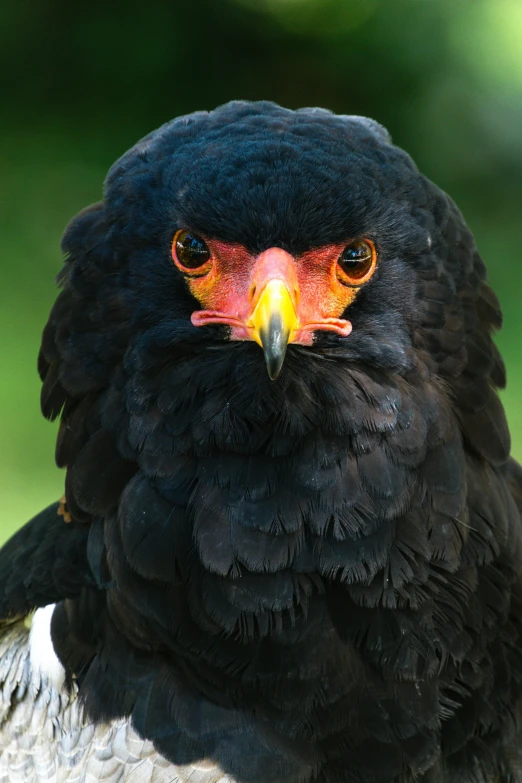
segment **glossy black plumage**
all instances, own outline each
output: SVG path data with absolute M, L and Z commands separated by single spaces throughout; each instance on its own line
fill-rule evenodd
M 62 598 L 53 617 L 53 642 L 70 675 L 76 676 L 90 716 L 99 721 L 129 714 L 136 729 L 177 765 L 210 756 L 239 781 L 454 781 L 522 779 L 515 753 L 522 684 L 522 639 L 520 593 L 522 480 L 519 466 L 509 459 L 509 432 L 496 389 L 505 383 L 503 363 L 490 337 L 502 318 L 470 233 L 452 200 L 424 178 L 378 124 L 314 109 L 292 112 L 268 103 L 237 103 L 172 121 L 142 141 L 111 168 L 103 201 L 74 218 L 64 237 L 65 264 L 61 292 L 44 333 L 40 361 L 43 412 L 50 419 L 62 414 L 56 461 L 67 469 L 66 494 L 73 525 L 62 525 L 57 538 L 88 559 L 88 567 L 71 565 L 82 588 L 29 592 L 21 602 L 3 591 L 3 615 Z M 189 317 L 197 306 L 169 255 L 172 236 L 182 226 L 259 252 L 274 245 L 293 253 L 367 235 L 379 250 L 378 270 L 348 310 L 354 331 L 347 339 L 319 332 L 312 348 L 290 345 L 277 383 L 268 378 L 261 349 L 253 343 L 231 343 L 223 327 L 194 328 Z M 40 568 L 54 569 L 56 553 L 42 545 Z M 9 583 L 10 549 L 0 556 L 2 584 Z M 34 522 L 18 534 L 21 547 L 33 532 Z

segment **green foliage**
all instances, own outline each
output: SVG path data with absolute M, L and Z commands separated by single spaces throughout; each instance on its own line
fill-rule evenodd
M 1 147 L 0 256 L 2 279 L 0 298 L 0 436 L 3 447 L 0 459 L 0 492 L 3 510 L 0 537 L 5 537 L 34 513 L 60 495 L 64 477 L 53 466 L 55 427 L 42 420 L 38 406 L 39 384 L 35 368 L 40 333 L 56 292 L 53 279 L 60 267 L 59 236 L 72 214 L 100 197 L 104 173 L 112 161 L 143 134 L 177 114 L 214 106 L 232 98 L 272 99 L 290 107 L 319 104 L 340 112 L 371 115 L 390 128 L 396 142 L 412 153 L 422 171 L 453 195 L 474 231 L 505 311 L 506 325 L 498 340 L 508 367 L 509 386 L 504 396 L 513 435 L 514 454 L 522 458 L 522 363 L 518 335 L 522 333 L 519 251 L 522 241 L 522 134 L 522 11 L 518 0 L 172 0 L 148 0 L 146 5 L 119 0 L 70 3 L 66 0 L 3 1 L 0 13 Z

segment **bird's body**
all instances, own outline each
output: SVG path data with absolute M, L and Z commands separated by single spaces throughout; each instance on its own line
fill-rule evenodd
M 24 648 L 22 627 L 11 625 L 35 608 L 54 603 L 50 635 L 75 707 L 94 733 L 126 731 L 150 759 L 192 771 L 190 780 L 232 779 L 240 783 L 284 783 L 521 781 L 518 714 L 522 705 L 521 519 L 522 471 L 509 456 L 509 432 L 495 388 L 504 385 L 504 367 L 490 336 L 501 316 L 471 235 L 453 202 L 420 174 L 378 124 L 360 118 L 338 117 L 322 110 L 289 111 L 270 104 L 235 104 L 177 119 L 142 141 L 111 168 L 103 202 L 77 216 L 64 236 L 66 262 L 60 295 L 45 330 L 40 361 L 43 413 L 62 417 L 57 447 L 57 464 L 67 468 L 65 505 L 50 507 L 19 532 L 0 554 L 0 614 L 8 623 L 5 638 Z M 121 780 L 143 780 L 120 765 Z M 54 719 L 56 743 L 64 727 Z

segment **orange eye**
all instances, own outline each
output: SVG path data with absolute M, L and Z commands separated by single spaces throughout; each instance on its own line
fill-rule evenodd
M 206 243 L 202 238 L 186 229 L 182 229 L 175 234 L 172 246 L 172 255 L 174 260 L 182 271 L 195 274 L 199 276 L 208 272 L 208 269 L 204 268 L 211 257 L 211 253 Z
M 348 286 L 359 286 L 366 282 L 372 275 L 375 270 L 377 258 L 377 255 L 374 243 L 367 239 L 362 240 L 355 240 L 347 245 L 341 253 L 337 261 L 337 277 L 342 284 Z

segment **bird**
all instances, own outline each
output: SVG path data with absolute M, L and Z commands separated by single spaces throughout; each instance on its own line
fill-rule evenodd
M 215 109 L 177 117 L 142 139 L 110 168 L 101 201 L 74 217 L 64 233 L 60 291 L 45 328 L 38 362 L 43 416 L 60 420 L 55 461 L 65 472 L 65 496 L 35 516 L 0 550 L 0 780 L 229 783 L 515 783 L 522 780 L 522 469 L 510 455 L 510 434 L 498 391 L 505 386 L 505 368 L 492 336 L 503 320 L 474 239 L 454 201 L 424 176 L 378 121 L 317 108 L 287 109 L 270 102 L 233 101 Z

